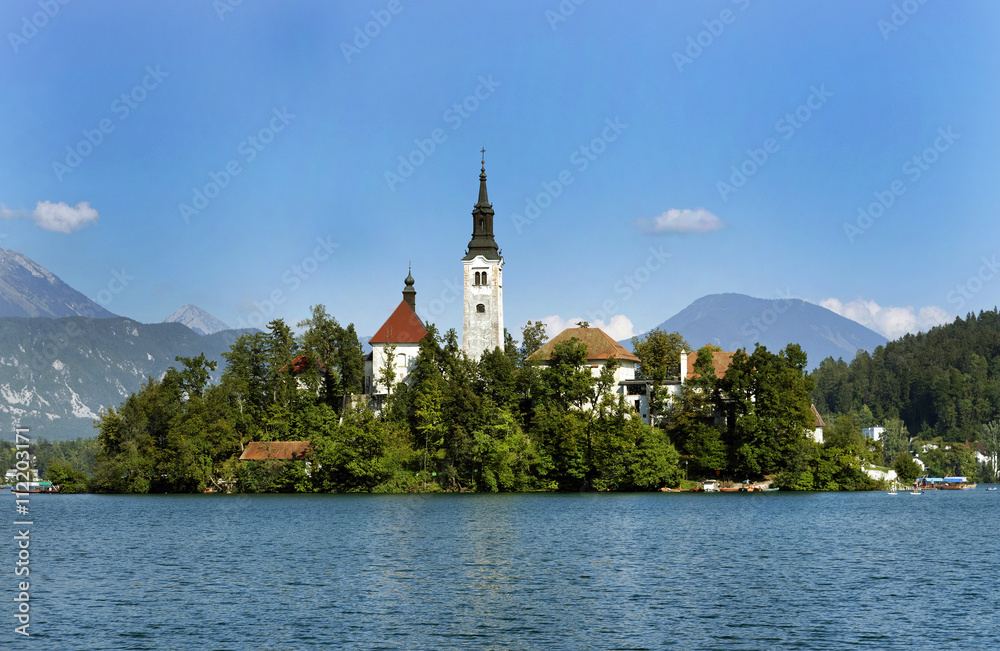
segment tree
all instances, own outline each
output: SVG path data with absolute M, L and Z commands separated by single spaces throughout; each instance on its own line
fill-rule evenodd
M 719 405 L 729 417 L 728 442 L 732 460 L 731 467 L 737 474 L 756 476 L 776 473 L 784 468 L 784 461 L 803 438 L 813 422 L 809 396 L 812 389 L 812 381 L 805 371 L 806 356 L 797 344 L 790 344 L 776 355 L 771 353 L 763 346 L 758 345 L 751 356 L 737 350 L 724 377 L 717 384 Z
M 885 419 L 883 426 L 884 430 L 881 437 L 882 441 L 882 451 L 883 457 L 882 461 L 884 465 L 891 465 L 897 457 L 902 455 L 909 456 L 909 433 L 906 426 L 903 421 L 897 418 Z
M 553 348 L 546 367 L 541 372 L 542 378 L 552 399 L 564 410 L 572 406 L 582 410 L 592 396 L 593 377 L 587 363 L 587 347 L 574 336 L 570 340 L 557 343 Z
M 908 453 L 896 455 L 892 468 L 896 471 L 898 479 L 902 484 L 912 484 L 920 474 L 921 468 L 919 464 Z
M 660 417 L 668 407 L 672 396 L 664 383 L 669 377 L 680 377 L 680 354 L 690 349 L 689 345 L 678 332 L 671 333 L 655 328 L 641 338 L 636 336 L 632 338 L 633 351 L 640 359 L 640 365 L 637 371 L 637 378 L 649 380 L 647 397 L 650 410 L 650 423 L 657 424 Z
M 546 332 L 546 325 L 541 321 L 533 322 L 529 320 L 522 328 L 522 343 L 518 350 L 518 367 L 524 366 L 526 358 L 542 347 L 548 339 Z
M 386 391 L 387 397 L 391 396 L 393 388 L 396 382 L 396 360 L 395 358 L 396 344 L 386 344 L 383 349 L 383 358 L 377 379 L 378 383 L 386 387 Z
M 76 468 L 71 464 L 65 461 L 57 460 L 51 463 L 48 467 L 46 475 L 47 479 L 55 485 L 59 486 L 60 493 L 80 493 L 87 492 L 87 475 L 81 470 Z
M 632 337 L 633 352 L 640 358 L 640 365 L 637 371 L 637 377 L 641 379 L 649 379 L 661 382 L 670 377 L 680 377 L 680 353 L 691 349 L 688 343 L 679 332 L 669 333 L 658 328 L 654 328 L 641 337 L 637 336 Z
M 447 428 L 444 420 L 443 407 L 443 391 L 440 381 L 432 381 L 424 382 L 420 387 L 414 400 L 416 423 L 416 428 L 420 434 L 423 451 L 423 471 L 427 471 L 430 456 L 439 459 L 438 450 L 444 445 L 444 438 Z

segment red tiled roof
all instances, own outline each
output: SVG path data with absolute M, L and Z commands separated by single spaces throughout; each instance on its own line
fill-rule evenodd
M 404 299 L 387 320 L 370 340 L 371 344 L 380 343 L 384 344 L 391 343 L 418 343 L 427 333 L 423 323 Z
M 310 361 L 309 357 L 302 355 L 294 358 L 291 363 L 291 372 L 295 374 L 301 373 L 307 369 Z M 326 370 L 323 364 L 318 360 L 315 361 L 321 373 L 325 373 Z M 286 366 L 282 367 L 279 372 L 285 372 L 289 369 L 287 364 Z
M 579 328 L 568 328 L 550 340 L 526 359 L 530 361 L 545 361 L 549 359 L 556 344 L 575 338 L 587 346 L 587 361 L 607 360 L 613 356 L 620 361 L 624 360 L 638 362 L 639 358 L 625 348 L 600 329 L 591 327 L 587 328 L 577 327 Z
M 736 351 L 713 351 L 712 358 L 714 372 L 716 377 L 721 378 L 724 376 L 730 365 Z M 687 373 L 685 379 L 690 379 L 698 375 L 693 369 L 698 357 L 697 351 L 688 353 L 687 360 Z
M 311 441 L 251 441 L 241 455 L 240 460 L 296 459 L 301 458 L 310 450 Z

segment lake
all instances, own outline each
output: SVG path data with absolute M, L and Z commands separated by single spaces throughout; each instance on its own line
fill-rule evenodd
M 0 648 L 61 650 L 220 649 L 768 649 L 1000 649 L 999 492 L 975 490 L 908 493 L 635 494 L 351 495 L 30 496 L 31 638 L 14 634 L 16 545 L 9 536 L 4 546 L 6 610 Z M 8 526 L 16 535 L 14 504 L 10 497 Z

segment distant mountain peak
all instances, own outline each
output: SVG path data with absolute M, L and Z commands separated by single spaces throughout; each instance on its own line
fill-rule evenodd
M 0 317 L 36 317 L 59 318 L 71 316 L 82 316 L 96 318 L 115 318 L 114 314 L 71 287 L 49 271 L 25 255 L 15 251 L 0 248 Z
M 181 323 L 201 335 L 207 335 L 231 329 L 229 326 L 206 311 L 192 304 L 186 304 L 162 321 L 165 323 Z
M 876 347 L 887 343 L 886 338 L 864 326 L 813 303 L 793 298 L 763 299 L 735 293 L 722 293 L 701 297 L 657 327 L 668 332 L 679 332 L 694 349 L 710 343 L 729 351 L 743 348 L 751 353 L 758 342 L 776 353 L 790 343 L 798 343 L 807 355 L 810 368 L 814 368 L 827 357 L 840 358 L 851 361 L 860 348 L 872 352 Z

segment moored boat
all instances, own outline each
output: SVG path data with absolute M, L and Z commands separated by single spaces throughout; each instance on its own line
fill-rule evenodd
M 58 493 L 61 488 L 57 485 L 53 485 L 50 481 L 40 481 L 38 482 L 20 482 L 14 485 L 10 490 L 14 493 L 29 493 L 33 494 L 38 493 Z
M 944 477 L 942 481 L 936 485 L 939 490 L 971 490 L 977 487 L 977 483 L 968 483 L 966 477 L 960 476 L 953 477 Z

